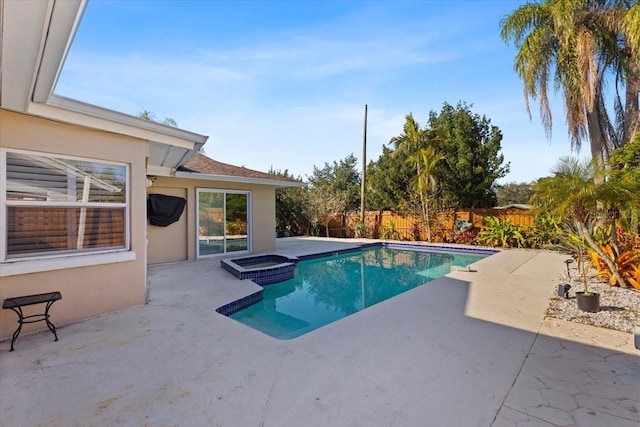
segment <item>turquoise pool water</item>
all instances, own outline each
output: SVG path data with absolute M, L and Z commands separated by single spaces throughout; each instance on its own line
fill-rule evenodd
M 265 286 L 263 300 L 233 314 L 229 317 L 273 337 L 281 339 L 291 339 L 340 319 L 449 273 L 452 265 L 466 266 L 486 257 L 491 253 L 474 253 L 414 250 L 385 247 L 374 247 L 355 252 L 300 261 L 296 278 Z

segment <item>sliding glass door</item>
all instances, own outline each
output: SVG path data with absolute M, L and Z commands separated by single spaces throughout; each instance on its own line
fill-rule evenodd
M 241 251 L 250 251 L 249 237 L 250 217 L 249 213 L 250 205 L 250 193 L 237 191 L 205 189 L 198 189 L 198 257 Z

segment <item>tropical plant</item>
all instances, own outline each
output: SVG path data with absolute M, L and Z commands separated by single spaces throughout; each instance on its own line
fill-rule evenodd
M 419 165 L 418 170 L 420 171 L 414 182 L 415 187 L 421 196 L 422 204 L 422 212 L 427 234 L 427 241 L 430 242 L 432 241 L 430 222 L 430 199 L 432 194 L 436 187 L 436 180 L 433 175 L 437 165 L 444 157 L 436 152 L 433 147 L 423 147 L 408 158 Z
M 519 247 L 523 245 L 524 239 L 519 228 L 512 223 L 509 219 L 502 219 L 498 217 L 489 216 L 484 218 L 485 224 L 477 235 L 475 239 L 478 243 L 490 246 L 498 246 L 506 248 L 515 246 Z
M 538 213 L 535 217 L 533 226 L 523 227 L 521 230 L 525 240 L 525 246 L 531 248 L 552 248 L 560 243 L 562 228 L 560 221 L 547 212 Z
M 589 246 L 584 232 L 587 228 L 576 224 L 565 224 L 561 235 L 560 236 L 560 244 L 564 251 L 572 255 L 577 261 L 577 268 L 579 276 L 583 283 L 584 293 L 585 297 L 591 295 L 588 285 L 587 271 L 589 270 L 589 264 L 587 260 L 587 253 Z
M 383 227 L 382 230 L 381 234 L 381 238 L 387 240 L 398 240 L 400 239 L 400 235 L 397 229 L 395 221 L 391 220 L 388 225 Z
M 473 242 L 477 236 L 478 231 L 474 228 L 469 228 L 459 233 L 455 238 L 455 242 L 459 244 L 464 244 L 468 245 L 473 243 Z
M 365 223 L 359 222 L 354 228 L 354 234 L 356 238 L 361 238 L 366 236 L 366 230 L 367 228 Z
M 601 278 L 611 285 L 614 286 L 618 284 L 617 279 L 608 265 L 598 253 L 603 252 L 613 261 L 616 271 L 626 282 L 636 288 L 640 289 L 640 283 L 638 283 L 638 269 L 640 266 L 640 237 L 635 233 L 625 232 L 621 229 L 616 229 L 615 234 L 618 235 L 618 253 L 612 243 L 610 230 L 608 230 L 612 225 L 606 227 L 596 226 L 592 232 L 595 244 L 600 250 L 588 249 L 591 260 L 591 264 L 597 271 L 596 276 Z
M 627 45 L 634 50 L 632 53 L 638 56 L 640 49 L 640 4 L 637 3 L 629 9 L 624 18 L 623 23 L 623 30 L 627 37 Z
M 526 110 L 530 115 L 529 100 L 539 99 L 541 122 L 551 139 L 552 117 L 548 93 L 550 79 L 557 90 L 562 91 L 572 147 L 579 148 L 583 140 L 589 139 L 592 157 L 600 166 L 615 148 L 626 144 L 631 140 L 640 123 L 638 103 L 638 94 L 640 87 L 640 58 L 637 40 L 640 26 L 640 14 L 635 1 L 621 0 L 546 0 L 538 3 L 528 2 L 501 21 L 501 36 L 506 43 L 513 42 L 519 50 L 515 58 L 515 70 L 524 82 Z M 609 80 L 613 85 L 615 114 L 617 121 L 611 120 L 606 105 L 604 86 Z M 625 96 L 624 102 L 621 96 L 622 92 Z
M 535 191 L 532 201 L 537 208 L 548 212 L 552 215 L 569 219 L 575 223 L 580 235 L 584 237 L 590 248 L 597 252 L 599 257 L 605 262 L 620 286 L 626 287 L 626 283 L 616 270 L 615 260 L 611 258 L 596 245 L 592 232 L 587 225 L 598 220 L 613 227 L 619 219 L 614 216 L 610 218 L 604 214 L 615 208 L 634 210 L 638 207 L 638 193 L 634 191 L 638 184 L 624 178 L 616 179 L 606 179 L 607 171 L 598 165 L 596 161 L 582 162 L 570 157 L 562 157 L 553 171 L 553 176 L 542 178 L 535 185 Z M 618 256 L 621 252 L 617 247 L 617 238 L 613 230 L 611 241 L 615 252 Z
M 638 264 L 633 267 L 635 274 L 631 275 L 628 279 L 629 283 L 636 289 L 640 289 L 640 264 Z
M 616 149 L 609 160 L 609 178 L 614 184 L 618 183 L 623 187 L 633 194 L 640 195 L 640 132 L 637 132 L 634 141 L 620 148 Z M 618 222 L 619 226 L 625 227 L 629 230 L 640 230 L 640 196 L 634 199 L 628 200 L 623 206 L 618 207 L 626 211 L 626 215 L 623 215 Z
M 630 283 L 635 288 L 640 289 L 640 283 L 638 283 L 638 270 L 640 266 L 640 249 L 635 249 L 624 251 L 620 254 L 616 256 L 611 245 L 600 245 L 598 244 L 600 251 L 591 250 L 589 253 L 592 265 L 596 268 L 597 272 L 596 276 L 602 278 L 611 285 L 614 286 L 618 284 L 616 276 L 604 260 L 600 257 L 599 252 L 603 252 L 614 260 L 615 269 L 620 276 L 624 278 L 626 283 Z
M 420 202 L 420 209 L 424 222 L 427 234 L 427 240 L 431 243 L 431 233 L 429 221 L 428 200 L 428 195 L 426 191 L 429 187 L 433 187 L 434 180 L 432 176 L 432 168 L 439 159 L 433 148 L 426 145 L 425 134 L 410 112 L 405 118 L 405 123 L 403 127 L 403 132 L 400 136 L 392 138 L 390 143 L 394 144 L 396 151 L 399 155 L 406 155 L 407 162 L 415 168 L 416 172 L 414 183 L 414 188 L 416 188 Z

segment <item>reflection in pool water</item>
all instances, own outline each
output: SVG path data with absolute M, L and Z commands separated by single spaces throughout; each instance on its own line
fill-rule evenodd
M 298 272 L 295 278 L 275 284 L 264 286 L 264 300 L 233 314 L 230 317 L 276 338 L 287 339 L 296 337 L 361 310 L 447 274 L 453 265 L 466 266 L 489 255 L 474 253 L 410 250 L 385 247 L 375 247 L 345 254 L 302 261 L 298 265 Z

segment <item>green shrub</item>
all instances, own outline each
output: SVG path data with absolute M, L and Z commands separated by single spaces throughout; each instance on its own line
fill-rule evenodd
M 400 239 L 400 235 L 396 227 L 396 222 L 392 220 L 391 220 L 388 226 L 386 226 L 382 227 L 381 238 L 387 240 L 398 240 Z
M 503 220 L 498 217 L 489 216 L 484 218 L 486 225 L 482 227 L 475 239 L 478 243 L 488 246 L 513 247 L 521 247 L 524 243 L 524 238 L 519 227 L 513 225 L 509 219 Z
M 522 228 L 521 232 L 524 238 L 524 247 L 533 248 L 537 249 L 542 248 L 555 248 L 561 243 L 562 231 L 561 223 L 555 218 L 548 213 L 544 213 L 536 216 L 534 225 Z

